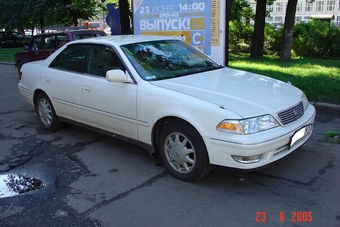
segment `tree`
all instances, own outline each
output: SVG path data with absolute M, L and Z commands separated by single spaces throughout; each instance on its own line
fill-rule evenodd
M 291 59 L 291 49 L 293 36 L 295 19 L 296 9 L 297 4 L 298 0 L 289 0 L 287 5 L 285 21 L 281 46 L 280 56 L 280 60 L 285 61 L 287 61 Z
M 79 20 L 90 20 L 96 17 L 98 13 L 98 9 L 102 8 L 101 4 L 99 4 L 99 2 L 95 0 L 59 0 L 54 4 L 55 6 L 55 21 L 58 21 L 65 25 L 69 25 L 78 26 Z
M 258 59 L 263 57 L 264 37 L 265 22 L 266 12 L 266 8 L 267 0 L 257 0 L 256 8 L 255 21 L 253 39 L 252 37 L 251 51 L 250 58 Z
M 130 27 L 130 7 L 128 0 L 119 0 L 120 17 L 121 27 L 121 33 L 124 34 L 130 34 L 132 33 Z
M 14 0 L 10 1 L 0 0 L 0 23 L 7 29 L 16 29 L 20 30 L 24 28 L 43 27 L 49 25 L 63 24 L 64 25 L 78 25 L 78 20 L 89 20 L 94 18 L 97 14 L 97 10 L 100 4 L 98 0 Z

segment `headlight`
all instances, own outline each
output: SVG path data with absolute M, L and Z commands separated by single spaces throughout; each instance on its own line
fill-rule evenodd
M 279 126 L 279 123 L 270 115 L 263 115 L 265 116 L 261 116 L 253 118 L 242 120 L 225 120 L 218 124 L 216 128 L 218 131 L 231 133 L 236 134 L 250 134 L 270 129 Z
M 302 97 L 301 97 L 303 104 L 305 112 L 307 108 L 308 108 L 309 104 L 309 102 L 305 94 L 303 93 Z

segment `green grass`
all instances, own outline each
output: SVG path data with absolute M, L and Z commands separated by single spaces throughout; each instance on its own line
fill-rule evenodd
M 338 131 L 327 131 L 325 135 L 326 142 L 327 141 L 331 143 L 340 143 L 340 132 Z
M 10 62 L 14 63 L 14 54 L 16 53 L 26 51 L 22 48 L 6 48 L 4 49 L 0 49 L 0 62 Z
M 340 104 L 340 60 L 325 60 L 303 59 L 293 59 L 287 62 L 280 61 L 278 58 L 269 56 L 259 60 L 250 59 L 249 55 L 241 54 L 229 54 L 229 67 L 243 70 L 260 74 L 286 82 L 290 81 L 295 86 L 304 91 L 310 101 L 334 103 L 335 104 Z

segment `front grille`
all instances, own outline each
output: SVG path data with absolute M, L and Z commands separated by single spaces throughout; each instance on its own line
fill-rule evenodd
M 301 102 L 296 105 L 290 108 L 285 110 L 278 113 L 278 116 L 282 124 L 285 125 L 293 122 L 298 119 L 304 114 L 304 110 L 303 103 Z

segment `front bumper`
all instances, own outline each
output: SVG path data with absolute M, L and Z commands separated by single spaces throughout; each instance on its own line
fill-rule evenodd
M 315 108 L 311 105 L 310 105 L 303 116 L 291 125 L 284 127 L 278 127 L 264 132 L 247 135 L 242 135 L 230 136 L 229 141 L 221 137 L 217 139 L 213 138 L 204 138 L 209 155 L 210 163 L 214 165 L 239 169 L 256 169 L 265 166 L 282 158 L 288 155 L 300 147 L 308 140 L 312 133 L 313 125 L 315 118 Z M 242 163 L 234 160 L 233 156 L 244 157 L 252 157 L 260 155 L 260 156 L 258 161 L 251 163 Z

